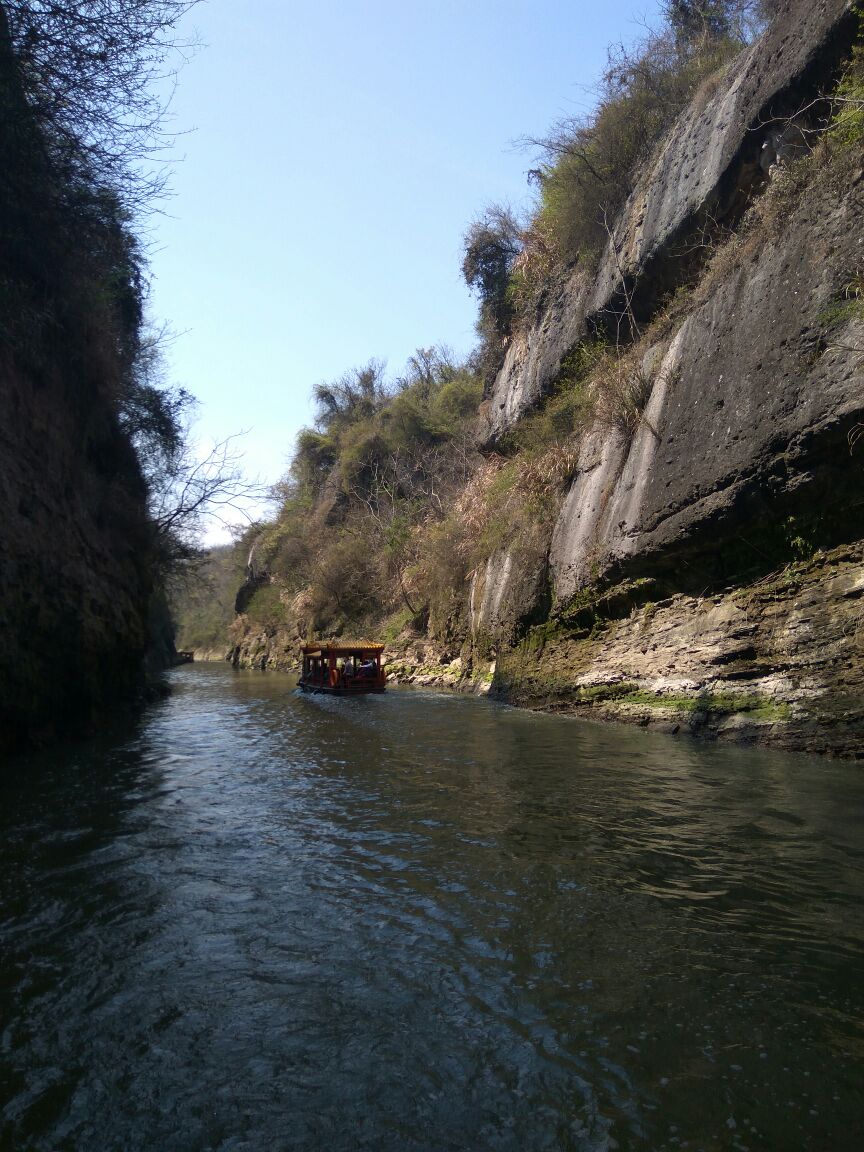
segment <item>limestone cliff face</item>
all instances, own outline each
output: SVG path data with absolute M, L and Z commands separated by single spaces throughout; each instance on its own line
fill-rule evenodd
M 483 436 L 491 445 L 547 393 L 567 352 L 598 323 L 615 331 L 624 321 L 622 302 L 625 288 L 638 320 L 649 317 L 658 300 L 686 274 L 686 260 L 682 257 L 707 224 L 734 223 L 766 178 L 765 151 L 771 148 L 779 123 L 807 106 L 839 64 L 855 32 L 851 0 L 791 0 L 788 12 L 704 90 L 684 112 L 640 181 L 617 222 L 597 270 L 585 271 L 581 266 L 549 288 L 543 312 L 531 330 L 514 338 L 490 396 Z
M 444 626 L 432 616 L 424 635 L 416 621 L 390 647 L 397 674 L 474 688 L 481 682 L 512 703 L 599 715 L 722 738 L 775 741 L 796 748 L 856 756 L 864 749 L 864 158 L 860 142 L 833 146 L 825 133 L 825 101 L 850 57 L 860 24 L 849 0 L 793 0 L 764 35 L 697 93 L 640 177 L 595 265 L 579 264 L 546 285 L 533 322 L 514 337 L 480 417 L 483 450 L 514 452 L 521 423 L 553 393 L 565 362 L 574 363 L 606 333 L 605 372 L 629 372 L 641 385 L 637 419 L 613 419 L 594 403 L 598 421 L 552 449 L 567 456 L 565 486 L 495 536 L 498 546 L 475 566 Z M 288 657 L 305 618 L 298 599 L 294 629 L 251 630 L 239 617 L 236 662 L 263 668 Z M 596 372 L 583 387 L 601 388 Z
M 830 80 L 855 36 L 849 5 L 842 0 L 798 3 L 687 109 L 638 184 L 592 277 L 580 268 L 550 290 L 536 324 L 513 343 L 488 403 L 484 439 L 491 446 L 550 391 L 565 355 L 597 325 L 639 327 L 633 354 L 650 395 L 633 434 L 598 424 L 582 438 L 577 469 L 551 532 L 546 582 L 537 579 L 538 563 L 514 563 L 515 550 L 490 558 L 472 616 L 473 628 L 499 649 L 495 690 L 511 701 L 543 706 L 599 710 L 605 715 L 857 755 L 864 733 L 860 592 L 864 505 L 864 460 L 850 448 L 864 419 L 864 310 L 846 305 L 864 269 L 864 157 L 845 157 L 842 177 L 793 176 L 777 159 L 777 122 L 811 103 Z M 700 242 L 709 221 L 733 235 L 708 262 Z M 513 646 L 513 622 L 534 620 L 550 608 L 549 621 Z M 793 537 L 811 565 L 789 577 L 789 543 Z M 688 286 L 673 308 L 659 315 L 658 302 L 679 284 Z M 773 590 L 767 598 L 758 589 L 766 579 Z
M 759 550 L 759 536 L 804 509 L 824 522 L 842 518 L 835 531 L 853 533 L 864 528 L 855 503 L 862 490 L 862 462 L 850 457 L 848 435 L 864 414 L 861 371 L 864 325 L 855 316 L 828 332 L 822 320 L 842 291 L 858 258 L 864 220 L 864 186 L 859 182 L 826 205 L 823 188 L 803 202 L 774 234 L 756 238 L 739 263 L 705 291 L 705 299 L 662 342 L 647 351 L 654 388 L 632 442 L 596 433 L 585 441 L 578 471 L 556 524 L 550 557 L 557 598 L 565 599 L 593 579 L 615 570 L 633 575 L 671 571 L 685 556 L 693 584 L 722 577 L 723 549 L 739 554 L 755 528 L 750 547 Z
M 710 596 L 665 595 L 655 587 L 632 585 L 600 597 L 565 625 L 551 624 L 530 634 L 520 645 L 500 652 L 495 690 L 511 702 L 547 710 L 583 713 L 675 733 L 682 731 L 713 738 L 775 743 L 794 749 L 862 758 L 864 743 L 864 549 L 859 541 L 783 569 L 771 578 Z

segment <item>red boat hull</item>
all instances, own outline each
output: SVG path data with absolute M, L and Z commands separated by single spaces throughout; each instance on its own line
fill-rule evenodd
M 305 682 L 301 679 L 297 684 L 305 692 L 343 696 L 352 696 L 368 694 L 379 694 L 385 692 L 387 685 L 374 682 L 368 684 L 356 683 L 349 685 L 340 684 L 334 687 L 329 685 L 313 682 Z

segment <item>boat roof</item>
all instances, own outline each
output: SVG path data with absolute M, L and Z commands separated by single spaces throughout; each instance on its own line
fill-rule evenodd
M 383 651 L 385 645 L 380 643 L 368 642 L 349 643 L 333 641 L 320 641 L 301 645 L 301 652 L 305 655 L 321 654 L 342 656 L 375 655 Z

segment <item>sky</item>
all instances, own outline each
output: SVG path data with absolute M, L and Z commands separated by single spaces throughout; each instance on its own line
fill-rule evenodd
M 194 433 L 203 446 L 241 431 L 246 474 L 271 485 L 287 471 L 297 430 L 312 422 L 312 386 L 377 357 L 396 375 L 416 348 L 443 343 L 461 355 L 473 347 L 476 305 L 461 277 L 461 240 L 471 220 L 493 201 L 527 208 L 532 197 L 525 177 L 537 154 L 516 145 L 520 137 L 543 135 L 557 119 L 589 110 L 609 43 L 639 37 L 645 22 L 655 20 L 660 0 L 400 0 L 204 0 L 177 30 L 182 38 L 196 33 L 202 45 L 179 72 L 168 126 L 176 136 L 169 198 L 150 222 L 152 319 L 176 333 L 166 350 L 168 377 L 199 399 Z M 208 544 L 228 537 L 212 524 Z

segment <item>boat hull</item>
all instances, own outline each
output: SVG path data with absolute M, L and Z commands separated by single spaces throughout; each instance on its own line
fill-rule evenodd
M 346 685 L 331 686 L 307 682 L 300 680 L 297 685 L 305 692 L 342 696 L 352 696 L 384 693 L 387 685 L 379 684 L 346 686 Z

